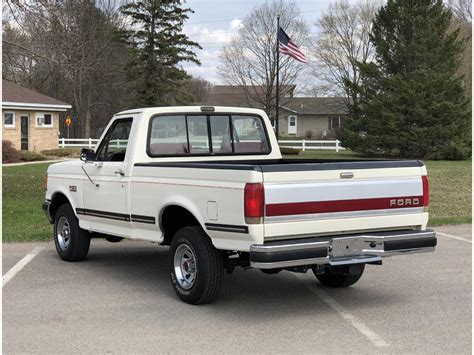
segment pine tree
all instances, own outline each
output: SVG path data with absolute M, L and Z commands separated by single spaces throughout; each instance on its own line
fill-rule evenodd
M 135 84 L 135 96 L 132 105 L 137 106 L 155 106 L 181 104 L 187 101 L 183 88 L 188 75 L 182 68 L 178 67 L 179 62 L 193 62 L 200 65 L 200 63 L 192 49 L 202 49 L 197 43 L 190 40 L 182 31 L 184 21 L 188 19 L 188 14 L 193 11 L 188 8 L 181 8 L 183 0 L 144 0 L 130 3 L 121 8 L 122 13 L 131 20 L 131 30 L 126 32 L 124 36 L 132 51 L 133 60 L 128 66 L 129 77 Z
M 470 107 L 462 80 L 457 73 L 464 44 L 458 35 L 458 31 L 448 33 L 451 17 L 450 9 L 445 8 L 441 0 L 390 0 L 378 12 L 373 22 L 371 39 L 376 51 L 375 62 L 360 65 L 362 80 L 360 85 L 355 88 L 360 96 L 358 115 L 348 120 L 343 130 L 342 139 L 344 146 L 365 154 L 409 158 L 448 159 L 461 159 L 470 154 Z

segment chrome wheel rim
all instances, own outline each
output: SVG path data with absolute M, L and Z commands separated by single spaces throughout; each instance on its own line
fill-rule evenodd
M 57 236 L 58 244 L 61 250 L 64 251 L 68 249 L 70 242 L 71 237 L 70 234 L 70 228 L 69 223 L 66 217 L 65 216 L 61 216 L 58 222 L 57 227 Z
M 181 288 L 188 290 L 194 285 L 196 278 L 197 270 L 196 259 L 191 247 L 186 244 L 180 244 L 176 250 L 174 256 L 174 270 L 177 282 Z

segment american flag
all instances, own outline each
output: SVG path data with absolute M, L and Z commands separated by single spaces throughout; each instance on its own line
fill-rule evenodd
M 280 52 L 288 55 L 299 61 L 304 63 L 308 63 L 306 57 L 301 51 L 298 46 L 294 43 L 282 28 L 280 26 L 278 34 L 278 42 L 279 50 Z

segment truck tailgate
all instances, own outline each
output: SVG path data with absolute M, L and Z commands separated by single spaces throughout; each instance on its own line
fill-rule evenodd
M 296 237 L 352 233 L 362 231 L 405 229 L 426 229 L 428 215 L 425 211 L 424 189 L 427 189 L 426 169 L 421 161 L 352 161 L 350 162 L 334 162 L 269 165 L 262 165 L 265 195 L 265 240 Z

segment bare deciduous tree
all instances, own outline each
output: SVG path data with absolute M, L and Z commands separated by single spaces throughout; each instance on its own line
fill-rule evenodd
M 455 17 L 461 21 L 467 24 L 472 25 L 472 0 L 448 0 L 448 4 L 452 11 Z
M 192 96 L 193 103 L 194 102 L 204 103 L 207 100 L 212 89 L 212 83 L 204 79 L 200 78 L 192 78 L 187 80 L 185 84 L 185 89 L 188 94 Z
M 451 22 L 450 31 L 459 30 L 459 37 L 463 39 L 465 43 L 465 45 L 461 60 L 461 64 L 459 68 L 459 74 L 462 76 L 466 86 L 467 95 L 472 96 L 472 0 L 448 0 L 448 5 L 453 14 Z
M 120 0 L 74 1 L 70 0 L 58 2 L 42 0 L 33 2 L 9 1 L 10 19 L 13 23 L 4 34 L 3 43 L 4 77 L 25 86 L 56 97 L 73 105 L 73 135 L 90 137 L 103 127 L 114 112 L 124 108 L 127 96 L 127 82 L 124 70 L 127 60 L 127 47 L 117 39 L 117 31 L 124 27 L 118 11 Z
M 281 14 L 280 25 L 296 44 L 301 45 L 305 43 L 308 35 L 308 29 L 307 25 L 300 15 L 300 11 L 295 3 L 282 0 L 272 0 L 254 9 L 251 14 L 243 21 L 242 26 L 228 45 L 224 46 L 220 59 L 219 74 L 223 81 L 228 84 L 241 87 L 249 105 L 257 105 L 263 108 L 268 114 L 273 116 L 276 96 L 276 53 L 277 15 Z M 304 69 L 305 65 L 288 56 L 280 55 L 280 64 L 279 79 L 282 89 L 286 88 L 290 85 L 295 84 L 298 77 Z M 280 102 L 283 106 L 285 102 L 285 90 L 280 91 Z
M 338 0 L 330 5 L 328 9 L 316 23 L 319 32 L 311 44 L 312 53 L 315 59 L 312 66 L 312 74 L 319 81 L 315 91 L 347 97 L 347 103 L 357 102 L 357 97 L 348 87 L 347 82 L 359 84 L 359 75 L 358 62 L 366 62 L 373 56 L 373 49 L 369 39 L 372 21 L 380 4 L 369 0 L 362 0 L 352 5 L 346 0 Z

